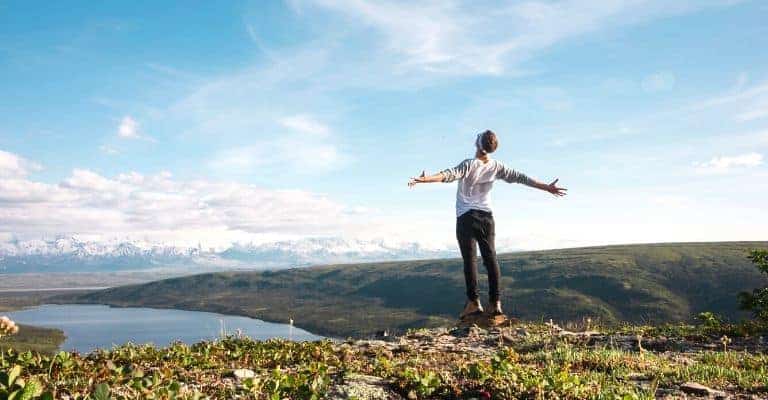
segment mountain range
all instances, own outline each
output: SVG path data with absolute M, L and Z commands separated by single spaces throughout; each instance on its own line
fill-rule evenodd
M 179 246 L 153 243 L 137 240 L 89 241 L 70 236 L 46 240 L 13 240 L 0 243 L 0 273 L 61 272 L 106 272 L 160 269 L 184 270 L 189 272 L 208 271 L 212 269 L 272 269 L 344 262 L 381 261 L 410 259 L 451 257 L 456 255 L 456 250 L 449 248 L 429 248 L 414 242 L 394 243 L 382 240 L 369 240 L 347 239 L 332 237 L 312 238 L 264 243 L 235 243 L 223 250 L 205 249 L 201 246 Z

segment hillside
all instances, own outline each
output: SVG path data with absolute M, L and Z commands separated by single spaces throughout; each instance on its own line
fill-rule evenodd
M 337 265 L 275 271 L 216 273 L 177 278 L 57 298 L 60 302 L 99 303 L 120 306 L 140 306 L 214 311 L 282 322 L 292 317 L 298 326 L 316 333 L 335 336 L 367 335 L 380 330 L 441 326 L 453 320 L 465 301 L 461 259 L 444 259 Z M 737 309 L 736 293 L 768 283 L 746 259 L 749 248 L 768 248 L 768 242 L 729 242 L 628 245 L 500 254 L 504 305 L 508 313 L 528 320 L 553 319 L 560 321 L 577 320 L 588 317 L 607 323 L 620 321 L 641 322 L 662 322 L 687 320 L 698 311 L 713 311 L 733 320 L 742 316 Z M 484 286 L 485 275 L 481 273 L 480 280 Z

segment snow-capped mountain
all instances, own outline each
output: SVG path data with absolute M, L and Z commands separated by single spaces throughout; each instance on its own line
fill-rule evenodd
M 72 237 L 61 237 L 53 240 L 34 240 L 22 241 L 16 240 L 0 244 L 0 273 L 57 271 L 62 272 L 107 271 L 141 269 L 164 267 L 180 267 L 188 265 L 202 254 L 199 248 L 186 248 L 170 246 L 154 245 L 139 241 L 109 241 L 105 242 L 85 241 Z
M 347 240 L 339 238 L 310 238 L 300 240 L 276 242 L 256 245 L 252 244 L 237 244 L 218 254 L 224 259 L 248 262 L 258 262 L 265 261 L 298 265 L 303 265 L 325 263 L 339 263 L 359 261 L 376 261 L 423 258 L 439 258 L 456 256 L 456 252 L 451 249 L 430 249 L 413 242 L 401 243 L 388 243 L 383 240 Z
M 203 250 L 201 246 L 188 247 L 158 244 L 132 240 L 93 241 L 83 240 L 73 237 L 60 237 L 52 240 L 36 240 L 0 242 L 0 273 L 45 272 L 97 272 L 157 269 L 173 269 L 194 271 L 214 269 L 245 268 L 259 269 L 304 266 L 316 264 L 450 257 L 457 256 L 454 249 L 430 249 L 413 242 L 405 243 L 391 243 L 381 240 L 349 240 L 338 238 L 314 238 L 258 244 L 250 243 L 235 243 L 223 251 Z

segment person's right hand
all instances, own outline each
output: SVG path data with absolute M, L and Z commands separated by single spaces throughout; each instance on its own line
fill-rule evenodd
M 424 183 L 424 177 L 426 177 L 426 174 L 424 170 L 423 170 L 421 175 L 417 177 L 411 177 L 408 183 L 408 186 L 411 187 L 415 186 L 418 183 Z

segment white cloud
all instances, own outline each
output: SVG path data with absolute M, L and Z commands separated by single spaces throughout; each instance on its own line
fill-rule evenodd
M 0 177 L 25 177 L 31 172 L 41 170 L 43 166 L 25 159 L 15 154 L 0 150 Z
M 535 53 L 568 39 L 603 29 L 641 22 L 655 17 L 689 12 L 703 7 L 730 5 L 737 2 L 717 0 L 702 1 L 686 0 L 671 2 L 656 0 L 639 0 L 607 1 L 603 0 L 517 1 L 500 2 L 478 7 L 476 2 L 455 0 L 418 2 L 347 0 L 296 0 L 289 2 L 300 16 L 305 8 L 315 6 L 334 11 L 347 17 L 348 25 L 375 29 L 384 40 L 384 52 L 399 56 L 401 61 L 393 66 L 402 71 L 417 70 L 435 73 L 498 75 L 513 70 Z
M 303 133 L 321 136 L 326 136 L 330 130 L 326 125 L 307 114 L 299 114 L 282 118 L 278 121 L 282 126 Z
M 280 157 L 286 160 L 300 172 L 310 172 L 325 171 L 335 169 L 343 165 L 348 159 L 340 153 L 335 145 L 327 142 L 307 142 L 301 139 L 292 139 L 288 138 L 277 143 L 280 150 Z
M 105 154 L 110 155 L 114 155 L 119 153 L 119 151 L 113 147 L 106 145 L 101 145 L 99 148 L 100 151 Z
M 259 168 L 278 168 L 284 172 L 289 170 L 294 173 L 303 174 L 310 174 L 332 170 L 342 166 L 348 159 L 341 154 L 335 144 L 325 141 L 287 135 L 268 139 L 259 140 L 251 145 L 224 149 L 217 152 L 209 162 L 209 167 L 219 172 L 224 172 L 228 175 L 246 175 Z
M 216 153 L 209 163 L 210 167 L 216 170 L 223 171 L 236 172 L 236 174 L 241 174 L 246 171 L 250 171 L 263 164 L 266 160 L 267 155 L 259 147 L 253 146 L 239 147 L 221 150 Z
M 326 49 L 305 49 L 285 55 L 277 55 L 265 65 L 247 69 L 212 79 L 196 88 L 169 108 L 169 116 L 178 120 L 185 134 L 205 137 L 216 136 L 222 144 L 213 149 L 213 155 L 207 165 L 217 173 L 227 175 L 242 175 L 256 168 L 284 173 L 289 170 L 301 173 L 331 171 L 343 165 L 350 159 L 342 151 L 341 137 L 325 122 L 306 110 L 316 110 L 324 116 L 342 112 L 346 108 L 330 91 L 339 88 L 321 77 L 326 67 L 331 68 L 325 59 Z
M 702 110 L 713 107 L 735 105 L 741 105 L 755 100 L 759 101 L 768 95 L 768 82 L 764 81 L 749 87 L 742 87 L 733 92 L 718 96 L 713 97 L 697 103 L 690 107 L 691 110 Z
M 296 114 L 291 116 L 280 118 L 275 122 L 288 131 L 265 135 L 249 140 L 247 145 L 221 149 L 216 152 L 208 164 L 210 168 L 228 175 L 248 175 L 258 168 L 277 168 L 283 171 L 290 170 L 297 173 L 309 173 L 324 172 L 335 169 L 343 165 L 349 159 L 340 152 L 329 127 L 308 114 Z
M 84 191 L 105 192 L 116 189 L 120 187 L 119 183 L 103 177 L 93 171 L 81 169 L 75 169 L 70 177 L 67 178 L 59 185 L 65 188 Z
M 206 232 L 210 235 L 224 233 L 316 235 L 337 233 L 356 224 L 350 209 L 320 194 L 299 190 L 276 190 L 262 188 L 254 185 L 231 182 L 215 182 L 204 180 L 177 180 L 168 171 L 149 176 L 130 171 L 110 178 L 86 169 L 77 169 L 59 183 L 53 184 L 35 181 L 24 177 L 23 173 L 8 177 L 0 177 L 0 232 L 37 237 L 69 232 L 98 235 L 135 235 L 168 237 L 170 232 Z M 3 159 L 13 154 L 2 152 Z
M 673 73 L 667 72 L 659 72 L 646 76 L 641 83 L 642 89 L 647 92 L 652 93 L 666 91 L 670 90 L 674 87 L 676 79 Z
M 753 152 L 744 154 L 732 156 L 724 156 L 714 157 L 710 160 L 696 165 L 699 172 L 706 173 L 726 173 L 737 169 L 758 167 L 763 164 L 763 154 Z
M 133 118 L 129 116 L 125 116 L 121 121 L 118 130 L 118 136 L 123 138 L 132 139 L 138 139 L 140 136 L 138 132 L 138 124 Z
M 767 96 L 760 99 L 752 104 L 750 104 L 746 110 L 741 112 L 736 115 L 736 120 L 742 122 L 751 121 L 768 117 L 768 96 Z
M 141 139 L 151 141 L 155 141 L 152 137 L 142 134 L 139 129 L 139 123 L 135 119 L 130 116 L 124 116 L 121 120 L 117 130 L 118 137 L 125 139 Z

